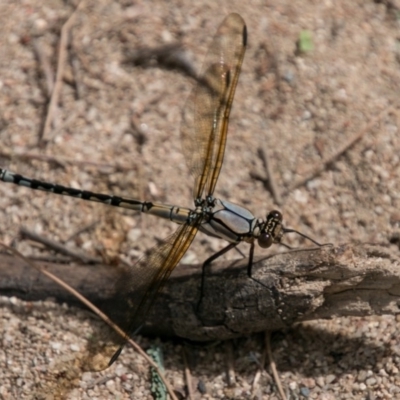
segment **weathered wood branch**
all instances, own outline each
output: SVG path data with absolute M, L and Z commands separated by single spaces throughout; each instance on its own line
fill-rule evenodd
M 343 316 L 364 316 L 372 314 L 397 314 L 400 309 L 400 254 L 384 246 L 363 244 L 294 251 L 257 260 L 253 267 L 253 279 L 248 278 L 246 260 L 231 262 L 215 263 L 207 274 L 203 299 L 199 305 L 201 272 L 200 266 L 179 266 L 174 272 L 149 314 L 145 332 L 166 336 L 175 335 L 194 340 L 228 339 L 264 330 L 279 330 L 300 321 Z M 0 295 L 11 295 L 30 300 L 53 297 L 60 301 L 76 304 L 76 300 L 39 273 L 12 256 L 0 254 Z M 109 283 L 117 279 L 118 269 L 108 266 L 98 265 L 92 266 L 52 264 L 41 262 L 52 272 L 74 287 L 96 304 L 106 308 L 113 305 L 113 285 Z

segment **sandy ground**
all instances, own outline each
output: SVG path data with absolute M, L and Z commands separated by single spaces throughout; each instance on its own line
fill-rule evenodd
M 61 27 L 75 8 L 67 1 L 1 1 L 0 7 L 0 166 L 34 178 L 109 193 L 191 207 L 192 181 L 181 152 L 179 132 L 181 113 L 194 82 L 184 74 L 153 65 L 149 67 L 133 66 L 125 60 L 136 49 L 180 42 L 190 62 L 198 69 L 217 27 L 229 12 L 240 12 L 248 26 L 249 42 L 233 107 L 224 165 L 215 195 L 245 206 L 261 217 L 274 207 L 282 211 L 286 224 L 322 242 L 396 242 L 400 224 L 399 163 L 400 6 L 398 2 L 348 1 L 233 1 L 175 2 L 85 1 L 74 22 L 56 117 L 44 149 L 37 146 L 47 109 L 49 84 L 54 73 Z M 131 351 L 126 350 L 116 365 L 101 374 L 79 371 L 79 354 L 84 349 L 95 321 L 85 312 L 50 302 L 24 303 L 16 299 L 0 299 L 0 399 L 76 399 L 151 399 L 148 366 Z M 344 318 L 303 324 L 273 336 L 273 352 L 284 387 L 290 399 L 400 399 L 400 324 L 394 316 L 370 318 Z M 111 262 L 118 258 L 131 262 L 174 229 L 171 223 L 117 209 L 0 184 L 0 238 L 28 256 L 51 255 L 49 250 L 17 236 L 21 226 Z M 211 347 L 186 347 L 197 399 L 249 399 L 263 348 L 263 339 L 259 335 Z M 184 394 L 183 343 L 163 342 L 166 374 L 176 389 Z M 331 155 L 379 115 L 379 120 L 354 146 L 317 177 L 293 190 L 293 184 Z M 183 261 L 195 264 L 224 246 L 223 242 L 199 235 Z M 254 176 L 265 176 L 259 148 L 267 149 L 274 178 L 282 196 L 282 205 L 276 205 L 264 182 Z M 257 399 L 276 399 L 278 395 L 269 373 L 263 372 L 254 393 Z M 297 52 L 297 41 L 304 30 L 310 31 L 314 48 L 305 54 Z M 230 383 L 226 373 L 229 358 L 234 366 L 235 378 Z M 53 163 L 20 155 L 47 155 Z M 150 340 L 139 337 L 139 342 L 148 348 Z M 287 238 L 288 243 L 298 245 L 297 238 Z

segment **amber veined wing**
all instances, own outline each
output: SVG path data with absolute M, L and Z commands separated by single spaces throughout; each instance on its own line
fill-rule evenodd
M 195 184 L 193 196 L 195 200 L 203 197 L 205 190 L 207 195 L 211 195 L 214 191 L 223 161 L 224 156 L 229 116 L 238 79 L 245 51 L 247 36 L 246 25 L 240 15 L 233 13 L 226 17 L 220 26 L 209 49 L 197 84 L 188 100 L 187 105 L 184 109 L 181 130 L 182 149 L 190 172 L 195 177 Z
M 228 124 L 228 120 L 245 50 L 246 40 L 246 28 L 243 19 L 237 14 L 230 14 L 221 24 L 209 49 L 201 74 L 185 109 L 181 130 L 182 146 L 190 172 L 195 176 L 194 201 L 200 199 L 205 189 L 208 196 L 213 193 L 223 161 Z M 203 219 L 202 210 L 195 210 L 183 226 L 161 243 L 150 251 L 149 255 L 142 258 L 126 272 L 117 286 L 119 295 L 116 302 L 120 304 L 125 303 L 126 313 L 122 326 L 128 333 L 132 333 L 141 326 L 157 294 L 187 250 L 194 238 Z M 111 361 L 111 364 L 119 354 L 119 350 Z

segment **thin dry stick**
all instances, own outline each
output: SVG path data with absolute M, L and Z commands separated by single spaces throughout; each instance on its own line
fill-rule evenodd
M 273 196 L 274 200 L 277 205 L 282 205 L 282 198 L 280 192 L 278 188 L 278 185 L 276 185 L 276 180 L 274 175 L 270 166 L 267 148 L 266 147 L 265 142 L 263 142 L 260 149 L 262 158 L 264 164 L 265 170 L 272 196 Z
M 235 384 L 236 380 L 234 368 L 234 361 L 232 345 L 232 341 L 227 341 L 225 347 L 226 352 L 227 370 L 227 376 L 228 386 L 231 387 Z
M 71 158 L 58 157 L 42 154 L 33 153 L 17 152 L 0 151 L 0 157 L 11 159 L 15 159 L 37 160 L 49 163 L 55 163 L 61 165 L 68 164 L 86 166 L 92 166 L 98 169 L 111 169 L 123 172 L 128 171 L 132 171 L 132 165 L 128 166 L 119 164 L 107 164 L 95 162 L 84 160 L 79 160 Z
M 99 220 L 97 220 L 83 227 L 75 232 L 66 239 L 65 242 L 69 242 L 70 241 L 76 237 L 87 231 L 92 230 L 99 222 Z
M 265 344 L 267 351 L 269 364 L 276 384 L 278 389 L 278 391 L 282 399 L 283 400 L 287 400 L 286 396 L 283 390 L 282 386 L 276 367 L 275 361 L 274 361 L 271 349 L 270 340 L 270 332 L 266 330 L 265 335 Z
M 53 91 L 51 97 L 43 131 L 39 138 L 39 143 L 40 143 L 48 139 L 47 136 L 54 118 L 54 114 L 59 98 L 66 59 L 67 54 L 66 50 L 68 42 L 68 37 L 69 31 L 73 23 L 78 11 L 81 7 L 84 1 L 80 1 L 78 5 L 61 29 L 61 33 L 59 47 L 58 60 L 56 78 Z
M 285 194 L 285 196 L 292 191 L 298 187 L 302 186 L 310 180 L 313 179 L 326 169 L 332 163 L 350 148 L 366 134 L 369 130 L 373 128 L 375 124 L 385 117 L 385 116 L 394 111 L 394 107 L 390 107 L 384 110 L 377 116 L 373 119 L 361 130 L 357 133 L 336 151 L 333 155 L 322 161 L 319 167 L 307 172 L 305 178 L 302 178 L 297 181 L 289 188 Z
M 16 250 L 0 242 L 0 246 L 11 253 L 31 267 L 37 270 L 62 287 L 75 297 L 96 314 L 113 329 L 125 340 L 130 343 L 133 348 L 148 362 L 150 366 L 154 368 L 159 375 L 167 389 L 169 394 L 173 400 L 178 400 L 169 384 L 155 362 L 142 350 L 140 346 L 135 343 L 121 328 L 110 320 L 106 314 L 105 314 L 77 291 L 53 274 L 45 269 L 37 265 L 29 260 Z
M 188 392 L 188 396 L 190 400 L 194 400 L 194 397 L 192 384 L 191 373 L 187 362 L 186 351 L 185 347 L 182 348 L 182 353 L 184 364 L 184 371 L 186 382 L 186 384 Z
M 31 256 L 30 258 L 31 260 L 41 262 L 39 261 L 57 264 L 70 264 L 71 262 L 71 257 L 63 256 L 59 255 L 55 255 L 53 256 L 50 255 L 46 256 Z
M 258 388 L 258 383 L 262 373 L 264 370 L 266 373 L 265 368 L 264 368 L 267 356 L 267 352 L 266 345 L 262 354 L 260 364 L 259 362 L 259 367 L 254 377 L 252 385 L 252 397 L 253 399 L 256 395 L 256 391 Z
M 77 97 L 77 99 L 82 99 L 84 98 L 85 88 L 80 78 L 80 62 L 78 57 L 76 53 L 77 53 L 72 42 L 71 47 L 71 54 L 72 58 L 71 63 L 73 76 L 76 89 Z
M 41 67 L 43 75 L 44 75 L 46 82 L 47 95 L 50 97 L 53 90 L 54 84 L 54 72 L 49 59 L 46 55 L 41 46 L 38 39 L 32 41 L 32 47 L 34 51 L 36 57 Z
M 36 233 L 30 231 L 22 227 L 20 230 L 20 234 L 26 238 L 41 243 L 50 248 L 56 251 L 64 254 L 79 260 L 84 263 L 99 263 L 102 261 L 98 258 L 92 257 L 87 255 L 80 251 L 72 249 L 71 248 L 53 240 L 42 236 Z
M 55 137 L 61 132 L 65 131 L 76 121 L 82 116 L 82 114 L 81 110 L 73 110 L 65 119 L 57 124 L 52 124 L 54 127 L 48 131 L 46 133 L 46 140 L 47 142 L 51 140 Z

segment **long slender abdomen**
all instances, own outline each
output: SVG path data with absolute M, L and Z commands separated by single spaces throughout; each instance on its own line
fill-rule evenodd
M 190 209 L 177 206 L 168 205 L 159 203 L 147 202 L 142 202 L 142 207 L 141 212 L 149 214 L 154 215 L 161 218 L 168 219 L 176 223 L 181 224 L 189 222 L 190 216 L 192 212 Z
M 109 205 L 133 210 L 157 216 L 161 218 L 168 219 L 179 224 L 186 223 L 189 219 L 191 213 L 190 209 L 169 205 L 144 201 L 117 196 L 98 193 L 72 188 L 28 178 L 0 168 L 0 180 L 33 189 L 71 197 L 80 198 L 87 201 L 97 202 Z

